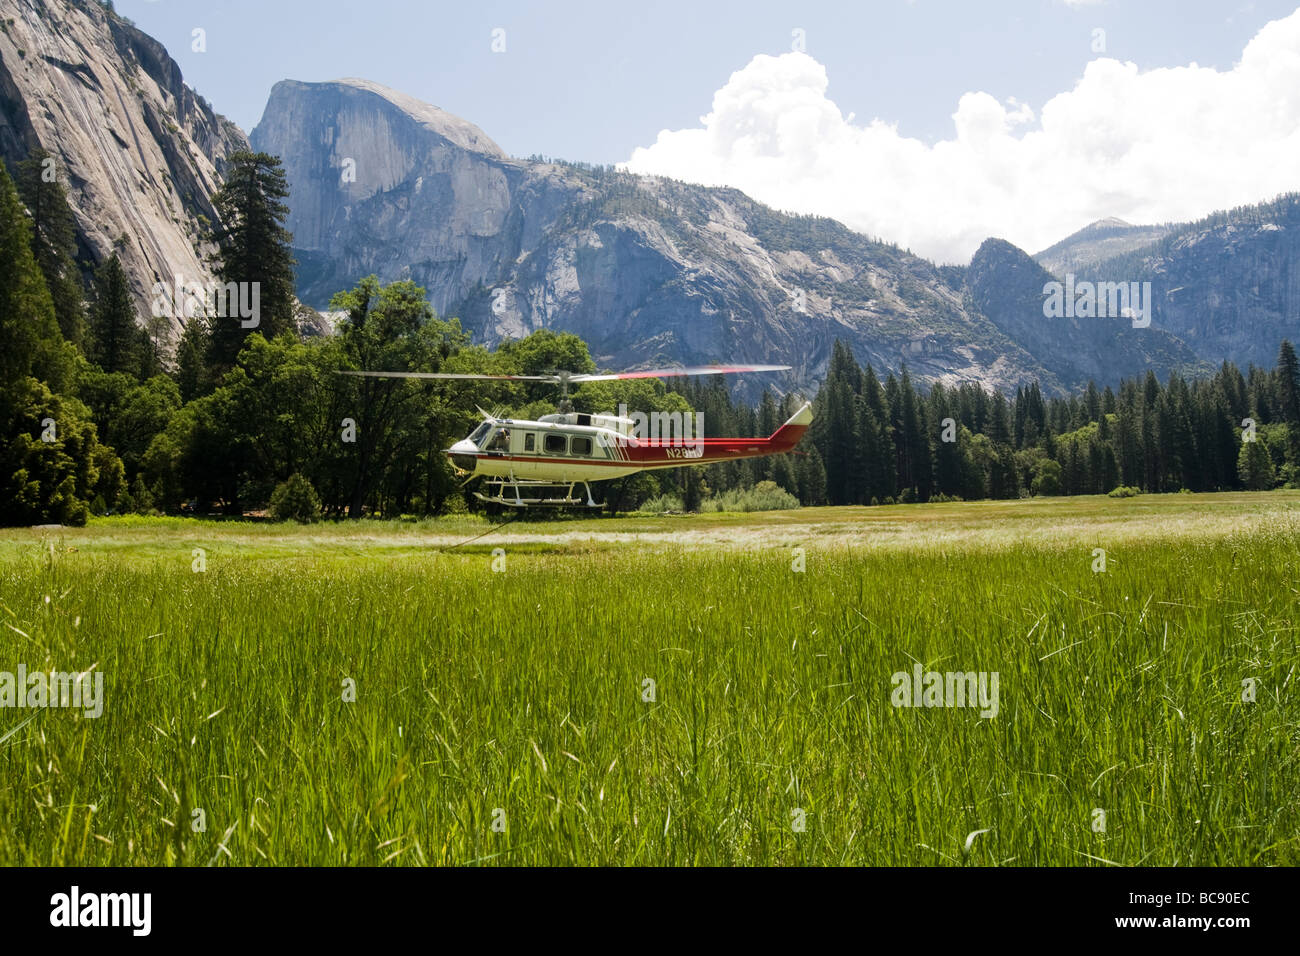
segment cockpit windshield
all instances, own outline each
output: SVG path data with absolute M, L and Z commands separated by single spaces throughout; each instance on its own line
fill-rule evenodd
M 482 446 L 482 441 L 487 434 L 491 426 L 489 422 L 483 422 L 472 432 L 468 439 L 472 443 L 481 448 Z

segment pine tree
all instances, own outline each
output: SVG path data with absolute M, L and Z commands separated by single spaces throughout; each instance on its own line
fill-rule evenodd
M 217 305 L 210 319 L 209 363 L 219 371 L 232 367 L 247 335 L 258 332 L 268 339 L 294 330 L 294 262 L 291 251 L 292 236 L 283 225 L 290 209 L 283 201 L 289 195 L 288 183 L 279 158 L 267 154 L 242 151 L 227 156 L 228 168 L 222 185 L 212 200 L 220 221 L 212 236 L 218 247 L 214 262 L 218 279 L 225 286 L 224 309 Z M 247 325 L 237 306 L 256 303 L 256 325 Z
M 992 400 L 992 412 L 990 417 L 988 435 L 993 445 L 994 456 L 989 477 L 991 498 L 1013 498 L 1019 494 L 1019 477 L 1014 464 L 1014 452 L 1010 442 L 1012 438 L 1009 411 L 1005 397 L 1000 393 L 995 393 Z
M 1100 418 L 1102 409 L 1101 395 L 1094 381 L 1090 380 L 1085 391 L 1084 401 L 1086 420 L 1090 422 L 1096 421 Z
M 838 378 L 832 382 L 828 380 L 826 400 L 823 406 L 826 422 L 825 430 L 826 442 L 821 450 L 827 471 L 827 493 L 831 504 L 848 504 L 857 501 L 858 490 L 855 484 L 855 474 L 860 474 L 860 457 L 864 451 L 856 420 L 856 401 L 849 383 Z
M 1246 382 L 1239 369 L 1231 363 L 1225 360 L 1216 377 L 1222 387 L 1228 403 L 1229 413 L 1234 427 L 1242 427 L 1242 420 L 1248 416 L 1250 407 L 1248 399 Z
M 1047 421 L 1045 404 L 1039 384 L 1035 380 L 1026 391 L 1027 409 L 1026 413 L 1025 444 L 1029 446 L 1037 443 L 1047 430 Z
M 1272 459 L 1263 440 L 1257 437 L 1256 440 L 1242 442 L 1238 459 L 1238 473 L 1241 481 L 1248 490 L 1266 490 L 1271 488 L 1275 482 L 1275 474 Z
M 1176 373 L 1172 373 L 1167 386 L 1168 410 L 1167 421 L 1170 431 L 1167 444 L 1170 454 L 1171 467 L 1182 487 L 1192 490 L 1202 490 L 1205 486 L 1202 474 L 1202 459 L 1195 441 L 1195 430 L 1193 425 L 1190 394 L 1186 381 Z
M 207 346 L 209 339 L 203 318 L 196 316 L 186 323 L 177 348 L 176 381 L 184 403 L 211 392 L 213 382 L 207 364 Z
M 31 223 L 22 206 L 12 180 L 0 160 L 0 344 L 0 393 L 17 386 L 21 379 L 30 376 L 44 382 L 54 391 L 61 392 L 70 379 L 74 359 L 64 340 L 55 318 L 53 302 L 32 250 Z
M 898 450 L 899 462 L 899 487 L 916 499 L 925 500 L 929 495 L 932 470 L 928 437 L 925 432 L 918 396 L 912 384 L 908 370 L 904 365 L 898 387 L 900 406 L 897 417 L 899 432 Z
M 1119 405 L 1116 415 L 1113 444 L 1115 451 L 1119 473 L 1119 484 L 1130 486 L 1141 486 L 1144 479 L 1139 430 L 1136 419 L 1138 414 L 1129 403 L 1125 402 Z
M 1013 440 L 1016 448 L 1023 448 L 1025 444 L 1026 416 L 1027 409 L 1025 391 L 1024 386 L 1018 386 L 1013 403 Z
M 1210 441 L 1215 451 L 1215 470 L 1216 488 L 1223 490 L 1236 487 L 1238 480 L 1235 464 L 1239 441 L 1238 420 L 1234 421 L 1235 415 L 1230 411 L 1229 402 L 1220 385 L 1215 385 L 1214 389 L 1215 395 L 1210 426 Z
M 31 245 L 37 263 L 51 296 L 61 333 L 66 340 L 80 347 L 84 344 L 85 323 L 82 281 L 76 262 L 76 232 L 75 221 L 59 176 L 59 168 L 53 156 L 40 147 L 32 151 L 28 159 L 18 163 L 16 176 L 18 192 L 31 215 Z
M 826 503 L 826 474 L 820 454 L 815 447 L 809 449 L 800 459 L 798 470 L 799 498 L 804 505 L 821 505 Z
M 895 446 L 891 424 L 892 414 L 886 394 L 872 366 L 868 363 L 862 377 L 862 403 L 868 415 L 859 415 L 862 425 L 861 438 L 864 448 L 864 459 L 860 470 L 863 477 L 863 504 L 874 498 L 880 500 L 893 497 L 897 490 L 895 471 Z
M 954 496 L 961 494 L 963 478 L 963 454 L 960 446 L 961 429 L 957 427 L 948 399 L 947 391 L 939 384 L 935 384 L 931 393 L 932 423 L 937 432 L 934 444 L 935 490 L 943 495 Z M 1024 408 L 1018 403 L 1018 420 L 1023 428 L 1024 422 Z M 951 426 L 944 424 L 949 419 L 953 420 Z
M 864 446 L 859 429 L 857 393 L 861 386 L 861 371 L 847 346 L 838 339 L 833 348 L 825 382 L 818 396 L 814 424 L 814 443 L 823 458 L 826 475 L 826 494 L 830 504 L 846 504 L 859 502 Z
M 861 394 L 863 389 L 863 373 L 852 352 L 851 348 L 841 340 L 837 339 L 832 350 L 832 354 L 828 367 L 827 377 L 846 382 L 854 394 Z
M 1288 428 L 1288 443 L 1287 456 L 1290 463 L 1300 469 L 1300 365 L 1294 348 L 1289 340 L 1283 340 L 1280 347 L 1276 374 L 1278 382 L 1278 396 L 1282 414 Z
M 798 496 L 800 489 L 799 477 L 790 455 L 781 455 L 771 458 L 772 463 L 771 478 L 761 480 L 770 480 L 791 493 Z
M 910 469 L 906 466 L 906 449 L 902 424 L 902 392 L 896 377 L 891 372 L 882 384 L 887 414 L 883 427 L 890 437 L 893 454 L 893 464 L 891 484 L 899 498 L 907 487 Z
M 887 490 L 892 495 L 892 478 L 894 466 L 892 447 L 885 439 L 886 427 L 876 416 L 867 402 L 860 398 L 855 401 L 856 424 L 855 437 L 857 444 L 852 474 L 847 482 L 848 492 L 846 503 L 866 504 L 874 497 L 883 497 Z
M 1159 443 L 1157 405 L 1160 399 L 1161 392 L 1158 380 L 1153 372 L 1148 371 L 1141 392 L 1141 412 L 1139 424 L 1139 442 L 1143 452 L 1143 463 L 1144 479 L 1142 485 L 1144 490 L 1155 492 L 1163 490 L 1164 473 L 1163 460 Z
M 95 301 L 90 315 L 89 357 L 106 372 L 123 372 L 138 376 L 144 364 L 142 352 L 146 343 L 144 333 L 136 324 L 136 309 L 125 272 L 117 255 L 113 254 L 95 273 Z
M 772 435 L 780 424 L 776 404 L 769 390 L 765 388 L 761 394 L 758 416 L 758 435 L 767 436 Z M 793 493 L 796 489 L 779 478 L 774 476 L 775 468 L 772 458 L 758 458 L 750 461 L 753 482 L 772 479 Z M 793 478 L 793 472 L 789 477 Z

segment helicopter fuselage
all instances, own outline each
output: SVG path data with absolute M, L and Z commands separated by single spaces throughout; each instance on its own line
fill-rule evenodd
M 646 470 L 708 464 L 789 452 L 799 442 L 812 419 L 811 404 L 806 404 L 768 438 L 641 437 L 631 432 L 632 421 L 613 416 L 576 413 L 545 416 L 541 421 L 489 419 L 481 423 L 471 435 L 446 450 L 454 469 L 461 475 L 513 481 L 569 483 L 611 480 Z

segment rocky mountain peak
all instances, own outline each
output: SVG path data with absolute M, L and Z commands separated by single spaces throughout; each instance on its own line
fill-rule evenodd
M 1111 216 L 1097 220 L 1035 255 L 1037 261 L 1057 276 L 1084 270 L 1102 261 L 1154 243 L 1170 232 L 1170 225 L 1133 225 L 1120 218 Z
M 347 79 L 321 83 L 282 81 L 274 86 L 261 120 L 251 135 L 253 147 L 281 157 L 290 186 L 290 222 L 299 263 L 299 295 L 309 304 L 324 308 L 331 295 L 372 271 L 387 280 L 412 276 L 427 287 L 436 310 L 444 311 L 486 280 L 517 254 L 517 225 L 511 218 L 527 165 L 511 159 L 479 128 L 436 107 L 366 80 Z M 537 180 L 530 197 L 537 199 L 547 191 L 544 180 Z
M 507 159 L 505 152 L 479 128 L 470 122 L 411 96 L 365 79 L 355 78 L 345 78 L 330 84 L 317 84 L 323 86 L 336 85 L 371 94 L 385 100 L 411 119 L 419 123 L 427 130 L 461 149 L 497 159 Z M 278 86 L 293 81 L 282 81 Z M 276 93 L 273 87 L 272 96 Z

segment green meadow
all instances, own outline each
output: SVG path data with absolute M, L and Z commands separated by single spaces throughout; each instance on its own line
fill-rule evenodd
M 101 716 L 70 707 L 0 707 L 0 863 L 32 865 L 531 865 L 1294 865 L 1300 862 L 1300 650 L 1300 492 L 1275 492 L 810 509 L 775 513 L 602 518 L 529 515 L 498 530 L 481 518 L 304 525 L 133 518 L 92 520 L 88 527 L 0 530 L 0 671 L 102 673 Z M 897 706 L 901 673 L 910 691 L 916 666 L 924 673 L 997 675 L 997 715 L 969 706 Z

